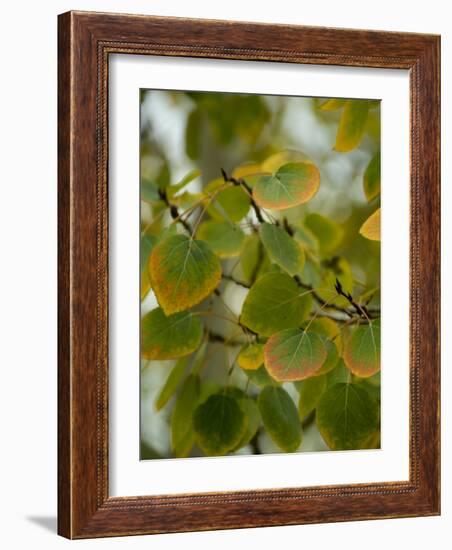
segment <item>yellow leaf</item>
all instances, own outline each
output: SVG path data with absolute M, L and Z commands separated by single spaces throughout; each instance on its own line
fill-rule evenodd
M 380 241 L 380 214 L 381 210 L 380 208 L 372 214 L 364 223 L 361 227 L 359 233 L 364 237 L 370 240 Z
M 320 110 L 325 111 L 333 111 L 341 109 L 345 104 L 347 100 L 336 98 L 337 99 L 332 98 L 323 102 L 319 107 Z
M 349 152 L 359 145 L 363 137 L 369 110 L 369 102 L 364 100 L 348 100 L 342 113 L 336 138 L 336 143 L 334 149 L 338 152 Z

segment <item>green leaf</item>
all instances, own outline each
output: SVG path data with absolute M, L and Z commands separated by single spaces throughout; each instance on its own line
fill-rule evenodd
M 195 436 L 192 419 L 195 410 L 197 406 L 200 393 L 200 380 L 198 376 L 190 375 L 185 382 L 183 387 L 176 400 L 171 419 L 171 447 L 174 455 L 178 458 L 183 458 L 188 456 L 195 441 Z
M 176 184 L 168 186 L 167 190 L 167 194 L 169 198 L 173 198 L 177 193 L 190 183 L 201 175 L 201 173 L 197 168 L 188 173 L 181 181 Z
M 304 250 L 310 250 L 314 252 L 318 252 L 319 248 L 319 240 L 313 232 L 307 228 L 303 226 L 297 226 L 294 233 L 294 238 L 300 245 Z
M 161 200 L 158 186 L 152 181 L 146 178 L 142 178 L 140 186 L 140 194 L 141 200 L 148 202 L 153 202 Z
M 377 402 L 373 400 L 366 390 L 355 384 L 339 383 L 330 387 L 322 396 L 316 410 L 317 427 L 328 446 L 333 450 L 346 450 L 366 448 L 366 443 L 378 428 L 379 424 L 379 410 Z
M 141 353 L 142 357 L 153 360 L 161 360 L 178 358 L 188 355 L 197 349 L 201 343 L 203 331 L 202 322 L 190 312 L 184 312 L 166 316 L 161 308 L 156 308 L 147 313 L 141 320 Z
M 310 322 L 309 326 L 309 330 L 318 334 L 323 342 L 327 352 L 327 356 L 321 368 L 316 372 L 315 376 L 326 374 L 335 368 L 339 361 L 342 348 L 342 340 L 340 331 L 336 324 L 333 320 L 326 318 L 317 318 Z
M 334 149 L 339 152 L 349 152 L 359 145 L 363 137 L 368 115 L 370 105 L 368 101 L 362 100 L 348 100 L 345 105 L 344 109 L 342 113 L 336 138 L 336 143 Z
M 158 301 L 165 313 L 169 314 L 185 310 L 199 303 L 211 293 L 219 283 L 221 278 L 221 266 L 218 259 L 206 243 L 188 237 L 184 235 L 174 235 L 158 243 L 152 251 L 150 256 L 149 265 L 150 280 Z
M 156 411 L 160 410 L 167 404 L 170 399 L 175 393 L 182 379 L 186 369 L 187 361 L 185 357 L 176 362 L 167 378 L 167 379 L 157 398 L 155 405 Z
M 354 375 L 364 378 L 370 377 L 380 370 L 380 320 L 373 320 L 370 323 L 353 328 L 349 337 L 345 339 L 343 356 L 346 365 Z
M 325 254 L 334 251 L 340 244 L 343 238 L 343 229 L 336 222 L 317 213 L 311 213 L 306 217 L 305 222 L 306 227 L 317 237 L 320 247 L 320 251 Z
M 274 224 L 266 223 L 262 223 L 259 232 L 263 244 L 271 260 L 278 265 L 292 276 L 302 271 L 305 259 L 304 252 L 295 240 L 291 238 L 286 231 Z
M 268 386 L 278 386 L 279 383 L 272 379 L 268 373 L 264 365 L 263 365 L 256 370 L 246 370 L 245 372 L 251 382 L 252 382 L 257 386 L 261 388 Z
M 243 188 L 239 186 L 229 185 L 217 192 L 218 188 L 222 187 L 226 184 L 223 179 L 216 179 L 209 183 L 204 190 L 204 194 L 209 198 L 214 197 L 207 207 L 207 211 L 211 217 L 217 220 L 226 220 L 230 222 L 238 222 L 246 216 L 250 207 L 250 198 Z
M 272 440 L 285 452 L 295 452 L 299 447 L 302 440 L 302 431 L 297 410 L 294 403 L 289 395 L 283 388 L 279 387 L 267 386 L 260 393 L 258 399 L 258 405 L 264 426 Z
M 241 439 L 234 449 L 234 450 L 238 450 L 248 444 L 255 435 L 260 425 L 261 421 L 260 413 L 257 405 L 254 399 L 248 397 L 244 396 L 238 399 L 239 405 L 246 417 L 247 421 L 246 425 L 246 429 Z
M 381 155 L 379 151 L 371 160 L 365 171 L 364 176 L 363 184 L 364 192 L 366 197 L 369 202 L 380 194 L 381 176 Z
M 265 345 L 265 365 L 270 375 L 277 381 L 286 382 L 302 380 L 314 375 L 322 366 L 327 356 L 327 352 L 324 344 L 321 338 L 315 333 L 296 328 L 297 329 L 290 329 L 279 332 L 270 337 Z
M 156 236 L 146 234 L 140 237 L 140 274 L 141 298 L 143 299 L 149 291 L 151 286 L 148 273 L 148 264 L 149 256 L 158 239 Z
M 263 344 L 256 343 L 256 344 L 247 345 L 242 348 L 237 358 L 237 362 L 240 367 L 245 370 L 257 370 L 264 362 L 264 348 Z
M 246 429 L 247 420 L 243 411 L 240 407 L 236 399 L 228 395 L 220 394 L 216 394 L 211 396 L 195 410 L 193 421 L 196 434 L 196 441 L 207 456 L 216 456 L 223 455 L 234 449 L 238 445 L 245 433 Z
M 297 163 L 289 163 L 284 165 L 273 175 L 264 175 L 259 178 L 253 189 L 253 197 L 257 204 L 265 208 L 269 208 L 275 210 L 281 210 L 302 204 L 310 200 L 316 193 L 320 184 L 320 174 L 316 166 L 309 162 L 301 162 Z
M 332 98 L 328 99 L 322 103 L 319 107 L 320 110 L 325 111 L 333 111 L 338 110 L 345 106 L 347 99 Z
M 299 418 L 302 420 L 316 408 L 322 395 L 327 387 L 327 382 L 326 375 L 319 376 L 314 376 L 295 384 L 299 392 L 300 397 L 298 406 Z
M 341 358 L 336 366 L 336 367 L 326 374 L 328 388 L 338 383 L 346 383 L 350 382 L 352 376 L 350 372 Z
M 253 277 L 256 278 L 259 270 L 259 265 L 264 255 L 263 246 L 257 234 L 246 235 L 246 237 L 241 254 L 240 263 L 244 278 L 248 282 L 252 282 Z
M 381 209 L 379 208 L 367 219 L 361 227 L 359 231 L 362 236 L 370 240 L 380 241 L 380 217 Z
M 215 254 L 221 258 L 227 258 L 239 255 L 244 243 L 245 235 L 240 228 L 226 221 L 221 221 L 209 220 L 200 225 L 196 236 L 207 243 Z
M 284 329 L 298 327 L 309 313 L 312 305 L 312 298 L 304 290 L 299 288 L 294 280 L 288 275 L 284 273 L 268 273 L 261 276 L 254 284 L 248 293 L 244 302 L 240 319 L 242 323 L 253 331 L 263 336 L 269 336 Z
M 159 188 L 165 188 L 169 185 L 171 180 L 171 176 L 170 167 L 167 159 L 163 157 L 162 161 L 162 165 L 160 170 L 156 178 L 156 183 Z

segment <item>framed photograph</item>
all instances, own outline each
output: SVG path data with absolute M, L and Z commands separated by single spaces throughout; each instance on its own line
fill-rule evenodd
M 59 534 L 79 538 L 432 515 L 440 513 L 439 231 L 440 209 L 439 36 L 82 12 L 59 15 L 59 352 L 59 510 Z

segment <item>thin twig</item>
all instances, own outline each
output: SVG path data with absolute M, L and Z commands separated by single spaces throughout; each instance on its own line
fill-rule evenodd
M 353 299 L 352 295 L 344 290 L 339 280 L 336 278 L 335 288 L 338 294 L 346 298 L 353 307 L 358 314 L 366 319 L 370 322 L 370 315 L 368 311 L 365 306 L 361 306 Z
M 170 212 L 170 214 L 173 220 L 178 222 L 182 224 L 183 226 L 188 232 L 191 236 L 193 234 L 193 230 L 187 221 L 183 219 L 179 213 L 177 206 L 171 203 L 168 198 L 166 191 L 163 189 L 159 189 L 159 196 L 168 207 Z
M 221 168 L 222 175 L 225 182 L 230 182 L 237 186 L 242 186 L 246 191 L 250 198 L 251 204 L 255 212 L 257 218 L 260 223 L 265 223 L 262 213 L 260 208 L 254 200 L 251 189 L 248 185 L 242 178 L 238 179 L 228 175 L 225 170 Z

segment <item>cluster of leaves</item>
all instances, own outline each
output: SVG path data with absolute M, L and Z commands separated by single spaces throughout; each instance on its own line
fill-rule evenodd
M 141 197 L 159 216 L 167 215 L 168 222 L 158 234 L 144 226 L 141 239 L 141 289 L 143 301 L 151 291 L 159 304 L 141 320 L 141 351 L 143 359 L 151 361 L 174 360 L 154 406 L 159 410 L 173 402 L 171 417 L 171 444 L 174 457 L 188 457 L 196 445 L 206 456 L 233 454 L 248 445 L 257 453 L 256 437 L 263 430 L 284 453 L 298 450 L 302 442 L 303 428 L 314 421 L 326 445 L 332 450 L 378 448 L 380 433 L 379 393 L 380 349 L 380 313 L 373 288 L 357 294 L 352 269 L 345 258 L 333 255 L 343 236 L 342 227 L 332 220 L 315 212 L 294 221 L 288 219 L 289 210 L 312 200 L 321 185 L 319 168 L 301 152 L 282 150 L 252 165 L 237 166 L 229 175 L 224 171 L 198 193 L 187 193 L 186 186 L 200 174 L 195 170 L 179 182 L 142 180 Z M 249 99 L 244 107 L 230 95 L 235 117 L 226 117 L 208 93 L 189 117 L 187 147 L 192 158 L 196 158 L 203 109 L 213 111 L 212 120 L 223 122 L 214 129 L 220 142 L 227 142 L 242 126 L 235 121 L 247 117 L 250 135 L 260 131 L 257 121 L 265 122 L 267 116 L 255 99 Z M 324 111 L 341 110 L 335 149 L 345 153 L 359 146 L 373 101 L 329 100 L 318 107 Z M 380 156 L 377 152 L 364 173 L 363 189 L 368 202 L 378 202 L 380 190 Z M 362 226 L 356 238 L 379 240 L 379 208 Z M 211 359 L 215 346 L 229 349 L 234 359 L 225 368 Z M 204 369 L 208 363 L 225 371 L 225 384 L 210 381 Z M 231 287 L 245 295 L 239 313 L 228 300 Z M 240 370 L 248 380 L 241 387 L 232 381 L 234 370 Z M 216 331 L 215 321 L 219 319 L 234 330 Z M 293 399 L 294 387 L 298 396 L 298 408 Z

